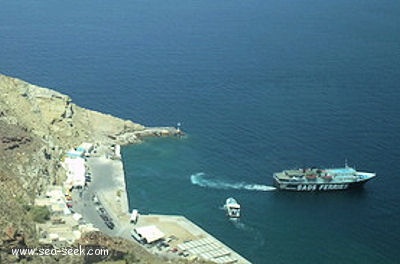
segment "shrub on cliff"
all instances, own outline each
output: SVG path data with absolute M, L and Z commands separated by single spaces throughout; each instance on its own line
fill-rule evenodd
M 48 220 L 50 219 L 50 213 L 49 209 L 45 206 L 35 206 L 30 209 L 30 212 L 34 221 L 39 223 L 43 223 Z

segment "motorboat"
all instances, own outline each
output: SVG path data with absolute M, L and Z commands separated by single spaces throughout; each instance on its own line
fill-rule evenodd
M 225 204 L 224 207 L 226 211 L 228 216 L 231 218 L 239 218 L 240 216 L 240 206 L 234 198 L 231 197 L 227 199 Z

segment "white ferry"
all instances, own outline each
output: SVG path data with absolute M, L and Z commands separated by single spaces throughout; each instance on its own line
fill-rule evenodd
M 309 168 L 290 170 L 285 170 L 281 172 L 274 173 L 273 177 L 275 186 L 280 190 L 297 191 L 326 191 L 343 190 L 362 187 L 365 183 L 377 175 L 374 173 L 357 171 L 353 168 L 346 166 L 343 168 L 323 169 L 317 168 Z

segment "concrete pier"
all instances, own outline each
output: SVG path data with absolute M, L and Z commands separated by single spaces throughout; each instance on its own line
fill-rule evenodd
M 138 222 L 135 226 L 135 228 L 144 226 L 155 225 L 164 233 L 170 247 L 168 251 L 176 251 L 185 257 L 190 259 L 194 257 L 218 263 L 251 263 L 232 249 L 227 246 L 198 226 L 183 216 L 175 215 L 141 215 Z
M 184 135 L 184 132 L 181 131 L 180 128 L 170 127 L 149 127 L 151 128 L 147 128 L 141 131 L 136 131 L 135 134 L 137 137 L 141 137 L 158 136 L 158 137 L 163 136 L 180 136 Z
M 91 173 L 92 177 L 92 181 L 89 185 L 88 189 L 81 195 L 75 195 L 76 203 L 74 209 L 82 215 L 86 221 L 93 223 L 95 226 L 108 235 L 122 237 L 129 240 L 133 240 L 131 233 L 133 229 L 152 225 L 157 227 L 164 235 L 164 241 L 169 246 L 161 247 L 154 244 L 150 245 L 146 245 L 146 249 L 157 255 L 161 255 L 168 258 L 172 258 L 181 257 L 191 259 L 202 259 L 218 263 L 250 263 L 249 261 L 183 216 L 171 215 L 139 215 L 138 221 L 134 224 L 130 223 L 130 216 L 123 164 L 120 158 L 115 159 L 112 155 L 112 150 L 108 147 L 100 146 L 97 151 L 97 155 L 89 158 L 86 163 L 88 169 Z M 115 225 L 113 229 L 109 228 L 99 214 L 99 205 L 105 209 Z M 93 201 L 93 196 L 97 197 L 98 201 Z

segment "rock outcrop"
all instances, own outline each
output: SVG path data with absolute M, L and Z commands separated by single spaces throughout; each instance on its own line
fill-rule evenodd
M 130 132 L 145 130 L 144 126 L 106 114 L 82 108 L 73 103 L 70 97 L 53 90 L 36 86 L 15 78 L 8 77 L 0 74 L 0 92 L 2 95 L 0 99 L 0 119 L 10 124 L 17 125 L 34 134 L 48 143 L 64 147 L 71 147 L 85 141 L 105 143 L 115 141 L 116 138 L 121 139 L 120 144 L 125 144 L 134 143 L 135 138 L 129 137 L 129 141 L 123 141 L 124 137 L 119 136 Z

